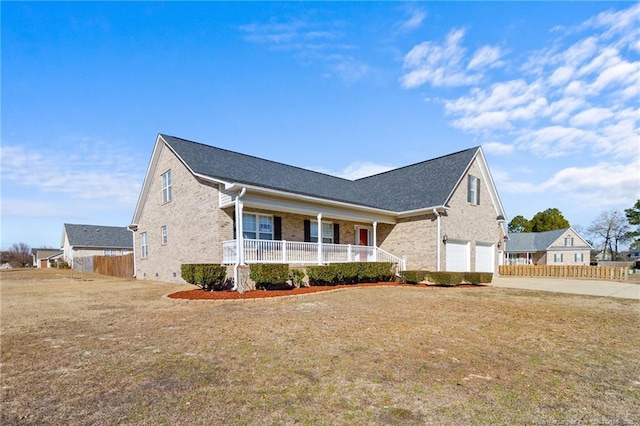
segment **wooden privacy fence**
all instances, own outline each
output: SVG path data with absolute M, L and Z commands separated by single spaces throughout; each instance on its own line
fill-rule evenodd
M 93 256 L 93 272 L 103 275 L 124 278 L 131 278 L 133 275 L 133 253 L 119 256 Z
M 572 265 L 503 265 L 499 267 L 500 275 L 511 276 L 544 277 L 586 278 L 591 279 L 620 280 L 627 280 L 627 267 Z

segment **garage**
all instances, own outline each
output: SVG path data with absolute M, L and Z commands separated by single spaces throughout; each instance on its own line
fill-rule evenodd
M 465 272 L 470 271 L 470 257 L 469 242 L 457 241 L 448 240 L 446 247 L 446 270 L 454 272 Z
M 475 272 L 494 272 L 494 249 L 492 244 L 484 244 L 478 243 L 476 246 L 476 265 Z

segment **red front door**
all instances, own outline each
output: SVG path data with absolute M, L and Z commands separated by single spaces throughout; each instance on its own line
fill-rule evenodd
M 369 233 L 368 229 L 365 229 L 361 228 L 360 230 L 359 228 L 358 239 L 358 245 L 363 246 L 369 246 Z M 361 249 L 359 257 L 359 261 L 363 262 L 367 262 L 368 255 L 367 251 Z

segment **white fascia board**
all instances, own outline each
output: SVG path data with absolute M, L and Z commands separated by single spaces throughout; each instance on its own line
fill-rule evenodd
M 440 213 L 445 212 L 451 208 L 442 205 L 440 206 L 435 206 L 406 211 L 401 212 L 397 214 L 397 218 L 402 218 L 414 216 L 421 214 L 425 214 L 432 213 L 434 209 Z
M 274 198 L 272 197 L 290 199 L 295 201 L 302 200 L 307 203 L 315 204 L 323 206 L 331 206 L 336 212 L 339 209 L 345 209 L 362 212 L 371 216 L 387 217 L 391 218 L 397 216 L 396 212 L 348 203 L 299 194 L 238 183 L 237 182 L 225 187 L 225 189 L 239 191 L 243 188 L 247 188 L 248 193 L 243 199 L 246 206 L 246 200 L 251 192 L 269 194 L 263 200 L 270 200 Z M 384 223 L 395 223 L 395 221 L 391 222 L 387 219 Z

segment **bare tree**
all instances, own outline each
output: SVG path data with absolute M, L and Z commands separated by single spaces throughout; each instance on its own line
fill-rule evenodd
M 10 263 L 15 263 L 17 266 L 24 267 L 32 265 L 33 260 L 31 254 L 31 248 L 25 243 L 21 242 L 19 243 L 15 243 L 8 249 L 10 259 Z
M 601 241 L 604 254 L 609 254 L 612 260 L 618 260 L 619 252 L 619 245 L 629 240 L 629 225 L 625 215 L 618 211 L 605 211 L 600 214 L 591 224 L 587 230 L 594 238 Z

